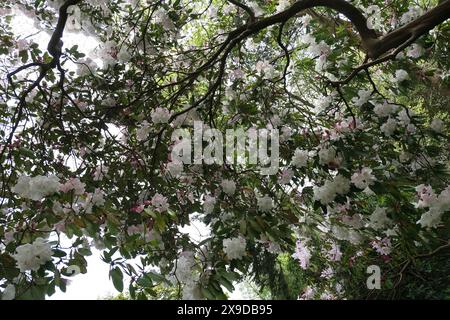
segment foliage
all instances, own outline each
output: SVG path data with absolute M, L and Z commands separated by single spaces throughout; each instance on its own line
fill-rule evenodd
M 72 273 L 87 273 L 87 261 L 93 246 L 101 250 L 115 288 L 133 299 L 168 298 L 225 299 L 236 283 L 249 278 L 276 299 L 405 298 L 447 298 L 450 194 L 449 175 L 449 31 L 450 1 L 380 1 L 260 0 L 243 3 L 238 1 L 132 0 L 8 0 L 0 2 L 0 283 L 3 298 L 42 299 L 65 287 Z M 202 120 L 205 129 L 271 129 L 280 131 L 278 168 L 275 175 L 264 175 L 254 163 L 179 163 L 172 152 L 180 142 L 178 129 L 193 135 L 196 120 Z M 52 30 L 48 48 L 14 29 L 14 18 L 27 16 L 39 31 Z M 179 229 L 198 220 L 207 226 L 210 236 L 197 242 Z M 382 290 L 367 292 L 367 266 L 378 265 L 382 271 Z M 67 35 L 87 36 L 99 46 L 92 52 L 85 51 L 83 42 L 70 48 L 63 44 Z M 200 142 L 206 151 L 208 139 Z

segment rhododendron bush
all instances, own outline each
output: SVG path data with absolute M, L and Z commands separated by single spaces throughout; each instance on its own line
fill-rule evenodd
M 223 299 L 242 279 L 250 279 L 279 298 L 282 284 L 289 287 L 291 299 L 333 299 L 379 297 L 406 297 L 410 282 L 445 281 L 438 273 L 425 275 L 416 270 L 421 261 L 442 257 L 448 262 L 450 222 L 449 127 L 450 75 L 449 71 L 450 1 L 203 0 L 196 1 L 174 0 L 3 0 L 0 4 L 0 293 L 3 299 L 37 299 L 52 295 L 57 288 L 64 290 L 71 275 L 88 272 L 86 258 L 94 247 L 102 252 L 102 260 L 110 266 L 110 278 L 118 290 L 140 299 L 150 298 L 161 287 L 173 288 L 175 297 L 186 299 Z M 220 138 L 208 136 L 214 128 L 225 135 L 229 128 L 246 132 L 275 132 L 260 163 L 248 161 L 255 153 L 244 148 L 227 154 Z M 49 36 L 45 44 L 14 28 L 17 16 L 25 16 L 35 22 L 28 28 Z M 206 225 L 209 236 L 198 242 L 179 229 L 198 220 Z M 381 269 L 381 290 L 366 288 L 367 267 L 373 265 Z M 184 133 L 198 143 L 193 128 L 201 122 L 205 135 L 200 137 L 200 148 L 191 148 Z M 289 284 L 287 271 L 298 274 L 294 292 Z M 74 46 L 66 46 L 65 37 L 85 39 Z M 205 155 L 213 149 L 216 160 L 226 155 L 228 161 L 213 161 Z M 86 40 L 95 44 L 95 50 L 87 49 Z

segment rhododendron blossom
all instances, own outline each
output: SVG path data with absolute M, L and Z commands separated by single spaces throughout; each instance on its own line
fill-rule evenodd
M 63 295 L 70 283 L 82 283 L 80 274 L 95 274 L 96 280 L 107 279 L 127 299 L 227 299 L 243 293 L 274 299 L 444 299 L 447 293 L 450 204 L 450 119 L 448 113 L 450 75 L 448 57 L 450 0 L 414 1 L 225 0 L 203 1 L 174 0 L 152 1 L 130 0 L 1 0 L 0 5 L 0 299 L 43 299 Z M 370 288 L 370 271 L 380 269 L 380 290 Z M 94 294 L 102 288 L 93 282 L 84 292 Z

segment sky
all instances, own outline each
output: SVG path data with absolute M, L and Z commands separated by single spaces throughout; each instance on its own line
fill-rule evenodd
M 87 268 L 87 274 L 79 274 L 73 277 L 70 283 L 67 287 L 66 292 L 61 292 L 58 288 L 56 293 L 50 297 L 46 298 L 49 300 L 92 300 L 103 299 L 118 295 L 118 291 L 114 287 L 111 280 L 108 279 L 109 269 L 109 265 L 101 260 L 101 251 L 91 248 L 93 255 L 86 257 L 88 267 Z M 195 241 L 201 241 L 209 236 L 209 231 L 206 225 L 198 221 L 194 221 L 189 225 L 179 229 L 181 232 L 186 233 Z M 243 284 L 238 284 L 236 290 L 232 293 L 230 293 L 230 299 L 243 299 L 244 297 L 242 289 Z
M 115 296 L 119 293 L 114 287 L 109 277 L 109 265 L 101 260 L 101 252 L 95 248 L 91 248 L 92 256 L 85 257 L 87 261 L 87 273 L 73 276 L 67 287 L 66 292 L 62 292 L 58 288 L 55 294 L 46 298 L 49 300 L 95 300 Z M 39 31 L 36 27 L 32 18 L 28 17 L 21 11 L 15 10 L 14 14 L 14 18 L 11 25 L 15 34 L 20 36 L 20 38 L 37 43 L 42 51 L 46 51 L 47 44 L 50 38 L 50 33 L 43 31 Z M 83 52 L 87 54 L 95 49 L 99 44 L 95 38 L 87 36 L 78 32 L 65 31 L 63 40 L 65 48 L 70 48 L 75 45 L 79 45 L 79 51 Z M 201 241 L 209 235 L 209 231 L 206 225 L 197 221 L 179 230 L 187 234 L 196 241 Z M 241 289 L 238 289 L 229 295 L 231 299 L 239 299 L 243 298 Z M 242 287 L 242 284 L 237 287 Z

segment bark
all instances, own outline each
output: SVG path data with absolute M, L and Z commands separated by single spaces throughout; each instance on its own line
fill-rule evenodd
M 233 33 L 242 34 L 245 30 L 249 30 L 250 34 L 259 32 L 267 27 L 275 24 L 284 23 L 291 18 L 303 11 L 317 7 L 326 7 L 334 10 L 348 18 L 355 27 L 361 39 L 361 44 L 370 59 L 375 60 L 384 55 L 393 49 L 404 49 L 415 40 L 446 20 L 450 17 L 450 0 L 444 1 L 418 18 L 407 24 L 381 37 L 373 30 L 368 28 L 366 19 L 360 10 L 345 0 L 302 0 L 296 2 L 290 7 L 284 11 L 279 13 L 256 21 L 252 23 L 237 29 Z
M 53 33 L 48 45 L 47 49 L 52 56 L 54 57 L 55 61 L 58 60 L 62 52 L 62 47 L 63 45 L 62 40 L 63 34 L 68 17 L 68 13 L 67 11 L 70 6 L 76 5 L 82 1 L 80 0 L 68 0 L 60 7 L 59 11 L 59 15 L 57 25 Z

